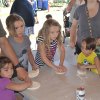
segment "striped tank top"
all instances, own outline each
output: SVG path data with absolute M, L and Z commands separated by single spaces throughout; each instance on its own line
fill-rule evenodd
M 49 50 L 47 44 L 45 47 L 46 57 L 52 62 L 53 62 L 55 53 L 57 48 L 57 40 L 54 40 L 50 43 Z M 40 51 L 38 49 L 35 57 L 35 63 L 39 66 L 44 66 L 45 64 L 42 60 L 40 55 Z M 41 42 L 41 44 L 44 40 L 45 39 L 41 36 L 38 37 L 36 43 L 37 41 L 37 44 Z

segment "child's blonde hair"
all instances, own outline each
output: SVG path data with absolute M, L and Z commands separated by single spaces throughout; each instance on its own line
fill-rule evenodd
M 42 36 L 44 39 L 44 44 L 49 46 L 50 44 L 50 39 L 49 35 L 50 27 L 55 26 L 59 27 L 59 33 L 56 39 L 57 39 L 57 41 L 59 44 L 60 46 L 62 42 L 61 30 L 61 26 L 57 21 L 53 19 L 48 19 L 50 20 L 46 20 L 43 25 L 43 26 L 39 32 L 38 37 Z
M 9 32 L 9 35 L 16 36 L 17 35 L 15 29 L 14 23 L 17 21 L 22 21 L 25 26 L 25 23 L 22 17 L 16 14 L 12 14 L 8 16 L 6 20 L 6 25 Z

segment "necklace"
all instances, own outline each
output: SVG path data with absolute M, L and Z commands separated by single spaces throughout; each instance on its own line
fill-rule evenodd
M 93 37 L 92 28 L 91 24 L 91 20 L 89 16 L 89 12 L 87 6 L 86 7 L 86 13 L 88 20 L 88 24 L 89 28 L 90 36 Z

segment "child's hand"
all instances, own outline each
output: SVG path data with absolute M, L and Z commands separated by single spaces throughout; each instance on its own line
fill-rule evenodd
M 59 68 L 63 71 L 61 72 L 66 72 L 67 70 L 67 68 L 63 65 L 59 65 Z
M 39 69 L 38 65 L 34 64 L 32 67 L 32 71 L 33 70 Z
M 57 72 L 66 72 L 67 70 L 68 69 L 64 66 L 57 66 L 56 69 Z

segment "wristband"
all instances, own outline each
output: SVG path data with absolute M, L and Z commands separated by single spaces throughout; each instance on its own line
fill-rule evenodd
M 16 66 L 15 64 L 15 69 L 21 67 L 22 67 L 24 66 L 20 63 L 19 62 Z

